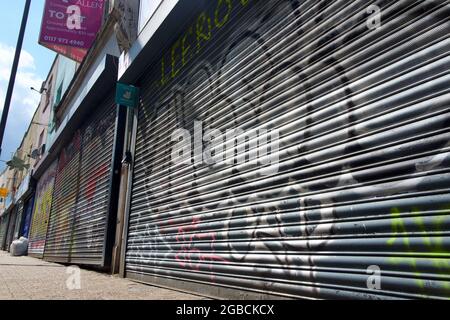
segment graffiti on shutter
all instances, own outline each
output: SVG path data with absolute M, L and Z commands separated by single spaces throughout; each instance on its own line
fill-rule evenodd
M 139 116 L 126 264 L 128 276 L 141 279 L 147 275 L 241 288 L 286 296 L 316 298 L 441 298 L 450 296 L 450 214 L 450 139 L 449 126 L 450 78 L 449 3 L 444 1 L 272 1 L 268 2 L 219 0 L 203 11 L 164 54 L 157 68 L 152 67 L 142 80 L 143 104 Z M 179 142 L 171 139 L 172 132 L 185 128 L 195 142 L 197 125 L 200 136 L 213 129 L 223 134 L 239 127 L 244 135 L 266 129 L 278 131 L 277 143 L 270 141 L 276 156 L 276 173 L 268 171 L 262 160 L 242 163 L 198 163 L 194 156 L 207 145 L 205 141 L 191 148 L 187 162 L 173 163 L 172 155 Z M 244 149 L 232 143 L 231 152 L 241 157 L 263 150 L 256 142 L 263 138 L 257 135 L 243 140 Z M 375 5 L 381 14 L 380 25 L 366 23 L 374 16 L 366 8 Z M 220 155 L 230 148 L 222 142 L 213 149 Z M 370 284 L 378 269 L 381 286 Z
M 45 259 L 52 261 L 79 263 L 102 266 L 104 262 L 104 247 L 106 232 L 106 222 L 109 211 L 108 206 L 111 165 L 116 113 L 112 98 L 108 97 L 91 116 L 86 119 L 85 123 L 76 133 L 72 141 L 61 153 L 57 173 L 51 223 L 48 239 L 45 251 Z
M 31 225 L 29 239 L 29 255 L 41 257 L 44 252 L 45 244 L 53 197 L 54 184 L 56 175 L 57 161 L 54 161 L 39 180 L 37 186 Z

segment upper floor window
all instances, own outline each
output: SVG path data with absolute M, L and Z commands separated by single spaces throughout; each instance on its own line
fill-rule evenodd
M 55 102 L 55 106 L 57 106 L 60 102 L 62 98 L 63 88 L 63 82 L 61 82 L 61 83 L 57 90 L 56 95 Z

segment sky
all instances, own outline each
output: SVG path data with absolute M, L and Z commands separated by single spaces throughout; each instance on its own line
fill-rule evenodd
M 40 100 L 40 93 L 30 90 L 30 86 L 39 89 L 42 83 L 46 78 L 56 54 L 52 51 L 38 44 L 38 40 L 44 4 L 44 0 L 32 0 L 19 66 L 11 105 L 2 148 L 2 152 L 0 156 L 0 160 L 7 161 L 11 159 L 12 155 L 19 146 Z M 13 59 L 25 3 L 25 0 L 16 0 L 12 1 L 8 1 L 8 5 L 3 7 L 0 11 L 0 110 L 3 111 L 4 102 L 9 80 Z M 0 161 L 0 170 L 3 170 L 5 163 Z

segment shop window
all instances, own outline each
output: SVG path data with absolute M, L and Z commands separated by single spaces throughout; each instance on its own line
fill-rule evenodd
M 58 106 L 62 98 L 63 88 L 63 82 L 61 82 L 61 83 L 57 90 L 56 95 L 55 102 L 55 106 Z

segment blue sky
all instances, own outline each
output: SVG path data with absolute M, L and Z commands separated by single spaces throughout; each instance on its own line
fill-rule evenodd
M 39 45 L 38 39 L 44 4 L 45 0 L 32 0 L 31 8 L 27 26 L 18 74 L 4 139 L 2 153 L 0 157 L 1 160 L 10 160 L 12 154 L 20 144 L 33 114 L 38 104 L 40 97 L 39 93 L 30 90 L 30 85 L 38 88 L 45 79 L 47 75 L 55 56 L 54 52 Z M 16 0 L 14 1 L 8 1 L 8 5 L 0 11 L 0 110 L 3 109 L 5 93 L 6 93 L 15 48 L 25 3 L 25 0 Z M 0 169 L 4 168 L 4 163 L 0 161 Z

